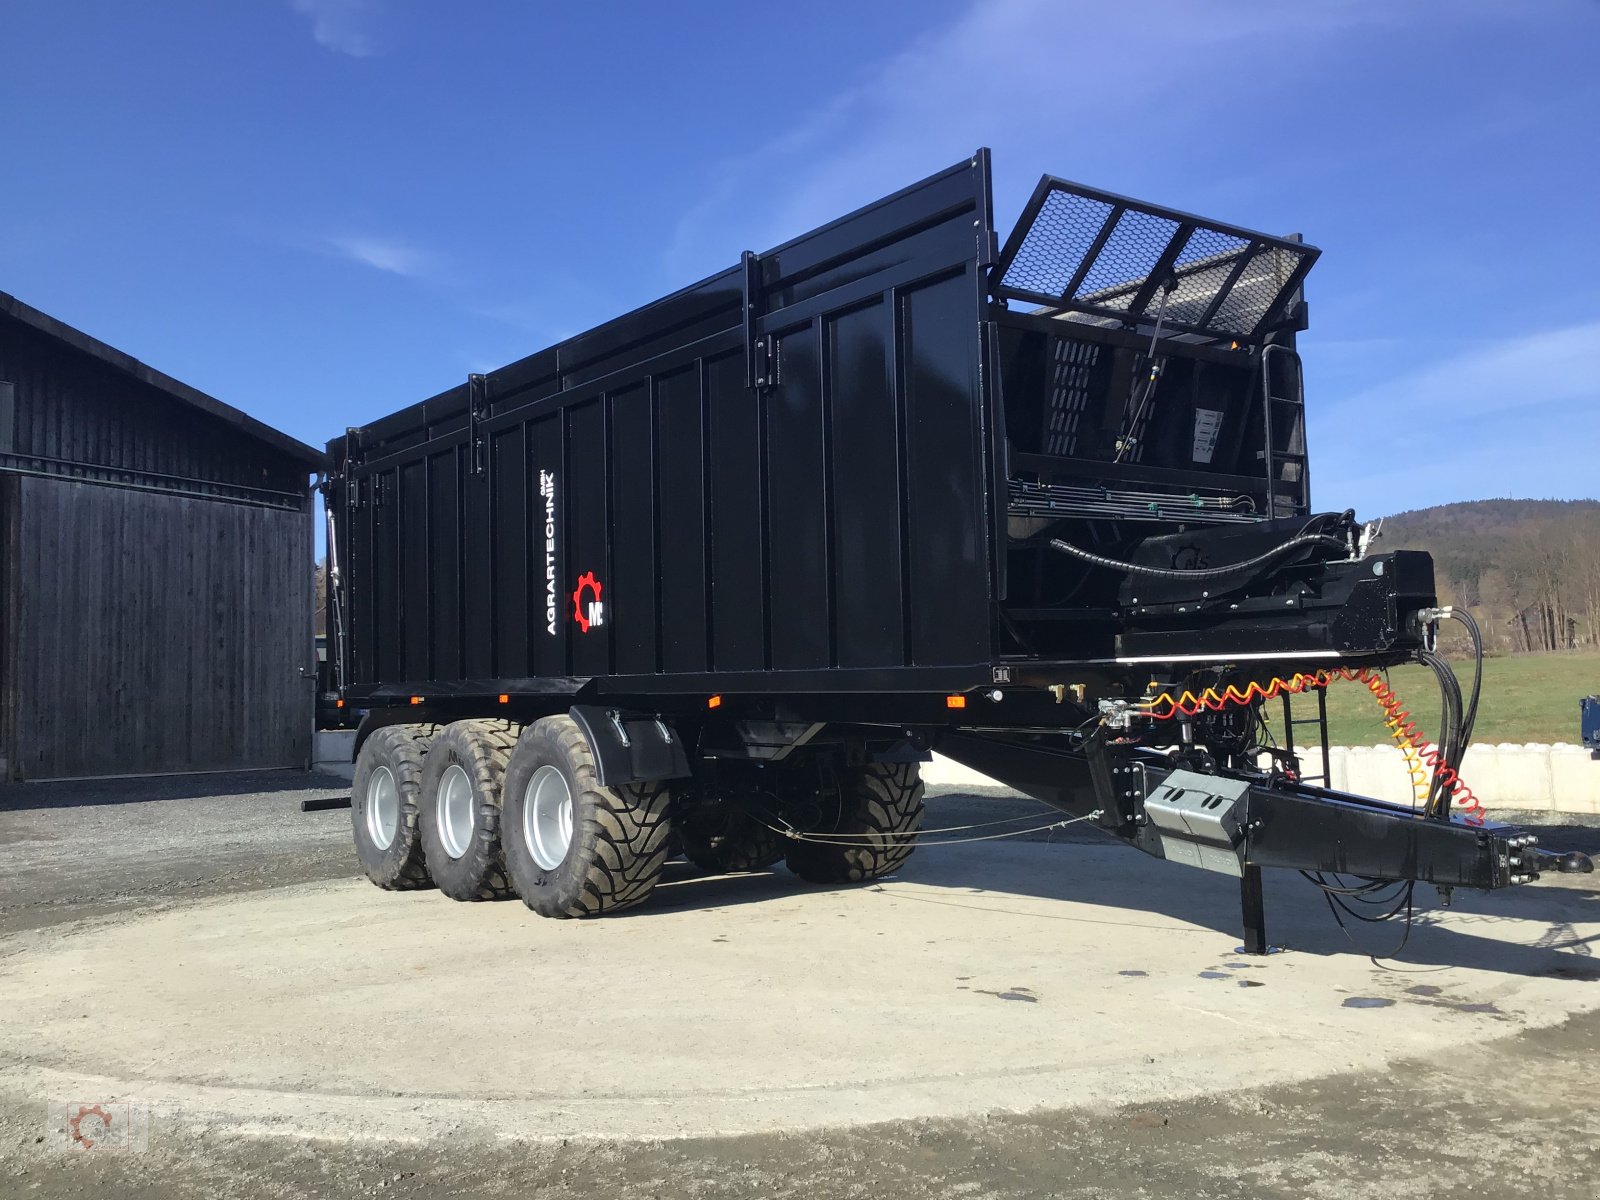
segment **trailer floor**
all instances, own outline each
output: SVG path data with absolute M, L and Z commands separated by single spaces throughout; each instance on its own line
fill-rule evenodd
M 387 895 L 354 878 L 346 812 L 299 814 L 298 801 L 347 786 L 319 776 L 255 775 L 0 789 L 0 1167 L 6 1195 L 231 1196 L 1181 1196 L 1522 1195 L 1592 1197 L 1600 1151 L 1593 1073 L 1600 1060 L 1600 895 L 1590 878 L 1474 899 L 1423 918 L 1398 961 L 1371 962 L 1399 933 L 1391 926 L 1340 933 L 1316 894 L 1293 878 L 1269 877 L 1270 932 L 1291 949 L 1263 961 L 1236 956 L 1236 888 L 1228 880 L 1158 863 L 1084 832 L 923 850 L 898 878 L 867 888 L 816 891 L 781 872 L 745 879 L 701 879 L 681 865 L 646 909 L 593 924 L 540 921 L 517 904 L 455 905 L 434 893 Z M 149 1150 L 121 1155 L 54 1150 L 45 1118 L 45 1101 L 131 1101 L 149 1116 Z M 931 803 L 933 825 L 1030 812 L 1019 800 L 946 796 Z M 1571 829 L 1564 844 L 1600 848 L 1600 829 Z

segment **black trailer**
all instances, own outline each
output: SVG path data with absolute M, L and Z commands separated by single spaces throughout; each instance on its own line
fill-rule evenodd
M 385 887 L 436 883 L 458 899 L 517 893 L 546 915 L 585 916 L 642 900 L 674 845 L 718 870 L 758 868 L 784 857 L 802 877 L 833 882 L 881 876 L 909 855 L 922 816 L 918 765 L 935 748 L 1155 854 L 1240 876 L 1252 942 L 1262 947 L 1258 869 L 1275 866 L 1361 877 L 1327 887 L 1375 890 L 1384 880 L 1491 888 L 1528 880 L 1558 861 L 1521 832 L 1463 812 L 1457 770 L 1476 709 L 1431 647 L 1441 617 L 1426 553 L 1377 553 L 1352 512 L 1312 512 L 1297 334 L 1307 323 L 1301 284 L 1319 254 L 1313 247 L 1046 177 L 1002 246 L 993 225 L 987 151 L 946 171 L 628 315 L 331 441 L 329 625 L 341 698 L 366 714 L 359 736 L 353 823 L 367 873 Z M 1436 666 L 1450 721 L 1431 753 L 1428 792 L 1410 809 L 1329 791 L 1302 777 L 1287 697 L 1415 659 Z M 1283 695 L 1286 721 L 1268 733 L 1267 703 Z

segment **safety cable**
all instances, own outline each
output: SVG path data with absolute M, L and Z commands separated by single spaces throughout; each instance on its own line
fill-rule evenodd
M 974 824 L 918 829 L 915 836 L 962 832 L 1015 823 L 1021 821 L 1038 819 L 1045 812 L 1060 810 L 1041 809 L 1041 811 Z M 827 836 L 839 838 L 854 838 L 866 840 L 890 836 L 906 836 L 873 832 L 850 833 L 833 832 Z M 783 826 L 790 829 L 795 828 L 780 817 L 773 817 Z
M 997 840 L 1022 836 L 1026 834 L 1061 828 L 1101 817 L 1101 809 L 1087 814 L 1055 821 L 1033 827 L 996 834 L 956 838 L 942 838 L 921 843 L 924 831 L 912 831 L 904 833 L 888 832 L 864 835 L 819 835 L 762 822 L 770 830 L 794 841 L 856 849 L 881 846 L 898 847 L 907 845 L 920 846 L 937 846 Z M 876 840 L 867 842 L 841 840 L 851 836 L 872 838 Z

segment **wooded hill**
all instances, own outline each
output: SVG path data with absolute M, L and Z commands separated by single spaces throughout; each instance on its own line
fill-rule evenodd
M 1483 500 L 1448 504 L 1386 517 L 1376 550 L 1424 549 L 1434 556 L 1441 602 L 1472 607 L 1483 629 L 1489 653 L 1556 650 L 1600 646 L 1600 500 Z

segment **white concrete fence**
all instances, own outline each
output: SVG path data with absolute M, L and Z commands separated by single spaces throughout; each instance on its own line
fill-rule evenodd
M 1600 763 L 1584 748 L 1560 743 L 1552 745 L 1486 744 L 1469 748 L 1460 773 L 1492 818 L 1496 811 L 1600 815 Z M 1403 804 L 1412 801 L 1411 782 L 1400 751 L 1392 746 L 1332 747 L 1331 777 L 1326 787 Z M 930 785 L 1004 787 L 999 782 L 936 754 L 933 762 L 923 767 L 923 777 Z M 1322 774 L 1320 750 L 1301 753 L 1302 771 L 1310 777 Z
M 1584 748 L 1559 743 L 1554 745 L 1478 745 L 1468 749 L 1461 774 L 1491 815 L 1498 811 L 1600 815 L 1600 763 Z M 1333 747 L 1330 788 L 1401 803 L 1411 801 L 1410 780 L 1400 752 L 1392 746 Z M 315 734 L 316 769 L 350 778 L 354 734 L 350 730 Z M 923 777 L 931 786 L 1004 788 L 1003 784 L 938 755 L 923 770 Z M 1310 777 L 1321 774 L 1320 751 L 1303 753 L 1302 768 Z

